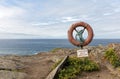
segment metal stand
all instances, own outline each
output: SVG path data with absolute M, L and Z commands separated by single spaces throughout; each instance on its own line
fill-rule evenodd
M 83 49 L 83 45 L 81 45 L 80 48 Z

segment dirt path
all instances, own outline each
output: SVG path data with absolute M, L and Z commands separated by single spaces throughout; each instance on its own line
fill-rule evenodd
M 81 75 L 76 78 L 77 79 L 120 79 L 120 78 L 115 75 L 111 74 L 109 70 L 108 69 L 104 67 L 103 69 L 102 67 L 100 71 L 90 72 L 83 72 Z
M 26 63 L 27 67 L 26 66 L 25 71 L 28 75 L 27 79 L 44 79 L 50 71 L 51 69 L 52 64 L 53 66 L 53 62 L 45 58 L 41 59 L 40 61 L 38 60 L 31 60 L 31 62 L 28 62 Z
M 51 70 L 52 67 L 56 60 L 57 61 L 60 57 L 60 60 L 62 56 L 63 58 L 63 56 L 52 54 L 40 54 L 42 55 L 38 55 L 30 57 L 28 57 L 24 58 L 28 60 L 24 61 L 24 63 L 26 66 L 24 70 L 25 74 L 26 72 L 28 76 L 24 79 L 45 79 L 47 75 L 48 75 Z

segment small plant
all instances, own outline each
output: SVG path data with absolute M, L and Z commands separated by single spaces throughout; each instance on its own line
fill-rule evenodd
M 74 57 L 75 58 L 68 58 L 68 59 L 65 65 L 65 68 L 64 68 L 59 72 L 58 79 L 71 79 L 75 78 L 77 74 L 81 72 L 80 67 L 78 64 L 79 64 L 80 60 L 79 59 Z
M 62 48 L 55 48 L 50 51 L 53 53 L 54 53 L 61 49 Z
M 110 63 L 111 64 L 115 67 L 119 67 L 120 65 L 120 59 L 115 52 L 114 49 L 110 48 L 105 52 L 104 58 L 105 57 Z
M 78 73 L 80 73 L 80 68 L 78 71 L 77 68 L 73 68 L 72 66 L 69 66 L 61 70 L 59 74 L 59 78 L 57 79 L 71 79 L 75 78 Z
M 83 71 L 94 71 L 99 70 L 99 66 L 94 62 L 90 60 L 87 58 L 80 59 L 80 58 L 75 57 L 71 57 L 70 59 L 69 57 L 65 65 L 65 68 L 64 68 L 59 72 L 58 79 L 72 79 L 76 77 L 77 75 L 78 74 L 82 72 Z
M 85 71 L 94 71 L 99 70 L 99 65 L 96 63 L 92 61 L 87 58 L 86 57 L 83 61 L 83 65 L 81 69 Z

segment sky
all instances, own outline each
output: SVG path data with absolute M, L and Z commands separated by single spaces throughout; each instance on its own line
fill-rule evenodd
M 93 28 L 94 34 L 94 38 L 97 39 L 115 39 L 120 38 L 120 0 L 0 0 L 0 39 L 44 39 L 48 38 L 49 39 L 62 39 L 67 38 L 67 32 L 71 25 L 74 23 L 81 21 L 83 21 L 89 24 Z

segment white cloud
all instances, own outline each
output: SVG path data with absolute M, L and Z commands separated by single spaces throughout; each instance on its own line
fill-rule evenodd
M 72 17 L 62 17 L 61 21 L 62 19 L 62 22 L 67 22 L 78 21 L 79 19 Z
M 15 17 L 20 15 L 24 13 L 24 10 L 18 7 L 10 7 L 0 6 L 0 19 L 6 18 Z
M 106 13 L 102 14 L 107 16 L 108 15 L 112 15 L 114 13 Z
M 46 26 L 58 23 L 59 22 L 52 21 L 50 22 L 44 22 L 32 23 L 32 25 L 39 26 Z
M 114 8 L 114 12 L 120 12 L 120 8 L 116 8 L 115 10 Z
M 72 23 L 74 23 L 80 21 L 84 21 L 91 25 L 94 30 L 95 34 L 95 38 L 104 37 L 106 37 L 109 33 L 111 36 L 111 38 L 118 37 L 113 35 L 116 34 L 117 36 L 120 32 L 116 29 L 120 29 L 119 27 L 120 23 L 120 6 L 119 4 L 120 2 L 116 0 L 106 0 L 102 1 L 100 0 L 74 0 L 76 1 L 70 0 L 63 0 L 57 1 L 59 0 L 46 1 L 42 0 L 44 1 L 38 0 L 40 1 L 26 1 L 10 0 L 12 1 L 11 3 L 4 0 L 2 0 L 2 3 L 0 0 L 0 38 L 5 38 L 9 37 L 14 38 L 33 38 L 31 37 L 38 38 L 67 38 L 67 31 Z M 12 2 L 15 3 L 13 5 Z M 5 5 L 2 4 L 4 3 Z

